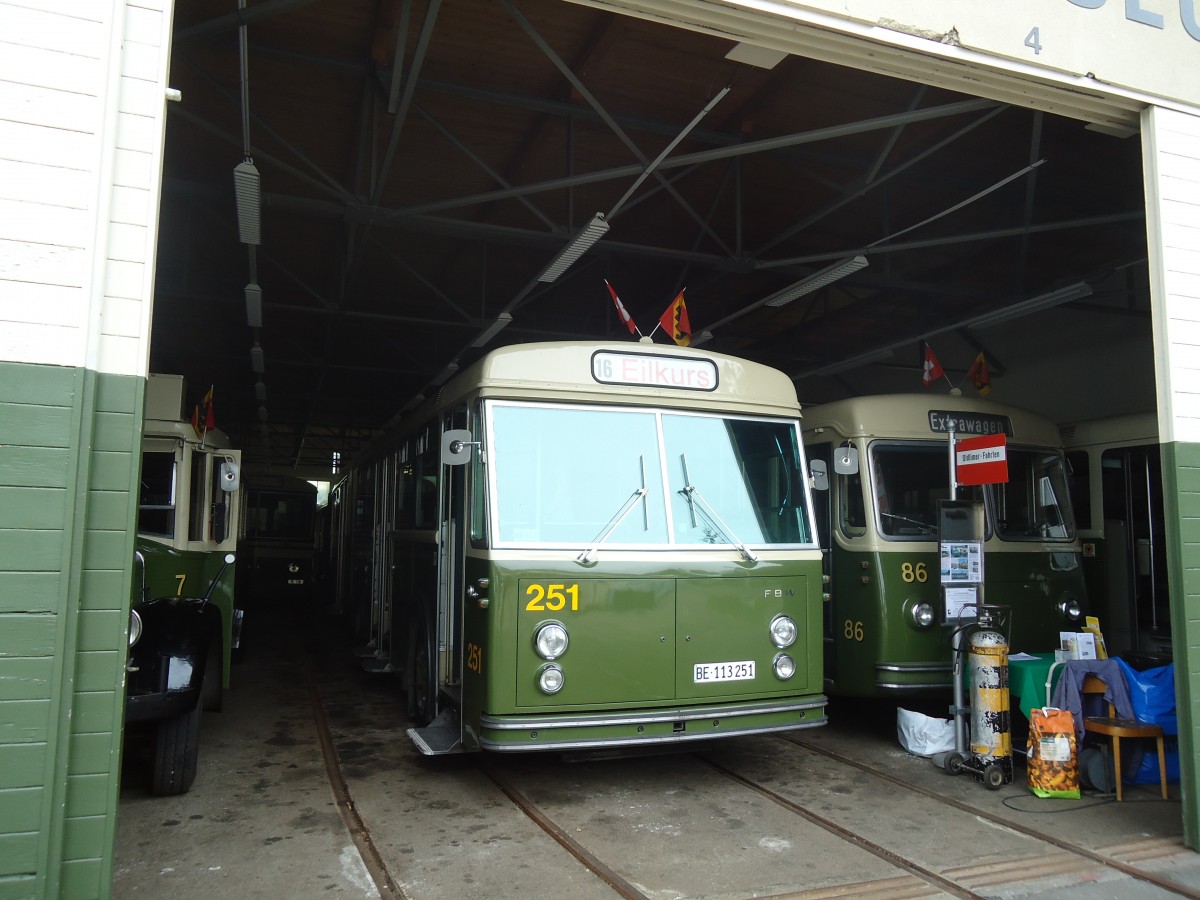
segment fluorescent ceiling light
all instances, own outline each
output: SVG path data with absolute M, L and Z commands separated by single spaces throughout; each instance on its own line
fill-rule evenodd
M 1091 295 L 1093 290 L 1087 282 L 1080 282 L 1052 292 L 1004 307 L 971 319 L 967 322 L 965 326 L 978 328 L 998 324 L 1036 312 L 1052 308 Z
M 511 323 L 513 318 L 511 314 L 506 312 L 501 312 L 493 323 L 472 341 L 471 346 L 477 348 L 483 347 L 487 344 L 501 331 Z
M 258 380 L 255 384 L 254 388 L 256 400 L 260 402 L 266 402 L 266 385 L 262 380 Z
M 867 266 L 869 261 L 864 256 L 858 255 L 835 263 L 770 296 L 763 301 L 764 306 L 781 307 L 804 295 L 811 293 Z
M 807 375 L 826 376 L 836 374 L 866 365 L 890 359 L 894 356 L 894 350 L 885 348 L 880 350 L 874 351 L 832 364 L 828 366 L 806 373 Z
M 247 159 L 234 168 L 234 185 L 240 241 L 244 243 L 256 245 L 261 244 L 261 190 L 259 173 L 251 160 Z
M 269 416 L 268 411 L 265 405 L 260 405 L 257 411 L 258 413 L 258 417 L 261 422 L 266 422 Z
M 255 283 L 245 285 L 245 295 L 247 322 L 249 327 L 262 328 L 262 291 L 259 285 Z
M 724 57 L 729 60 L 765 69 L 772 69 L 781 61 L 788 56 L 787 52 L 763 47 L 744 42 L 735 45 Z
M 263 349 L 256 343 L 250 351 L 252 370 L 255 374 L 263 374 L 265 367 L 265 361 Z
M 580 257 L 588 250 L 608 231 L 610 226 L 603 213 L 597 212 L 566 247 L 557 255 L 538 277 L 538 281 L 548 283 L 555 281 Z

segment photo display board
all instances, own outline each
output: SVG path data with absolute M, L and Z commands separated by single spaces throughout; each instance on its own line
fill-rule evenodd
M 984 561 L 983 547 L 984 535 L 983 503 L 979 502 L 940 500 L 938 506 L 940 583 L 943 602 L 943 621 L 950 623 L 975 616 L 978 605 L 983 603 Z

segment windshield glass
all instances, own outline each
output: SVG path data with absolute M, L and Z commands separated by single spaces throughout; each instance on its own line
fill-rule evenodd
M 938 500 L 950 499 L 948 449 L 945 443 L 905 443 L 885 444 L 876 442 L 871 445 L 871 502 L 874 508 L 879 533 L 886 538 L 898 540 L 933 540 L 937 538 Z M 957 500 L 980 501 L 983 493 L 977 486 L 961 486 L 957 492 Z
M 1004 540 L 1072 541 L 1075 536 L 1075 524 L 1070 505 L 1066 471 L 1062 453 L 1052 450 L 1007 446 L 1008 482 L 987 486 L 988 528 Z M 871 448 L 873 502 L 881 536 L 898 540 L 929 540 L 937 537 L 937 500 L 949 498 L 948 452 L 945 444 L 896 443 L 886 444 L 875 442 Z M 959 486 L 957 493 L 958 500 L 977 501 L 984 498 L 979 486 Z
M 810 541 L 800 458 L 794 424 L 785 422 L 674 415 L 662 416 L 677 543 L 740 544 L 802 543 Z
M 582 548 L 590 545 L 747 544 L 812 543 L 796 422 L 668 413 L 639 409 L 593 408 L 495 403 L 491 407 L 491 440 L 487 451 L 495 501 L 495 533 L 499 543 L 550 543 Z
M 988 486 L 997 533 L 1006 540 L 1070 541 L 1075 537 L 1076 527 L 1069 499 L 1069 489 L 1063 455 L 1056 451 L 1008 447 L 1008 483 Z

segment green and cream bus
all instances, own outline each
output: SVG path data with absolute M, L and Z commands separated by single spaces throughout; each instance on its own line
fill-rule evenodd
M 815 534 L 795 389 L 783 372 L 730 356 L 650 343 L 563 342 L 508 346 L 489 353 L 401 420 L 400 427 L 354 461 L 346 478 L 331 491 L 338 605 L 354 622 L 367 667 L 401 675 L 417 727 L 408 732 L 423 752 L 584 750 L 670 744 L 815 726 L 826 722 L 821 666 L 822 555 Z

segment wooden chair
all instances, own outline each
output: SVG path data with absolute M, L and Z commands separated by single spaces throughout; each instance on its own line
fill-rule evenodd
M 1108 717 L 1085 716 L 1083 721 L 1085 733 L 1104 735 L 1111 737 L 1115 771 L 1116 799 L 1122 801 L 1122 775 L 1120 743 L 1122 738 L 1156 738 L 1162 799 L 1168 799 L 1168 790 L 1163 731 L 1160 726 L 1134 719 L 1124 719 L 1116 717 L 1115 709 L 1111 701 L 1108 705 Z M 1081 688 L 1082 699 L 1086 700 L 1087 695 L 1104 695 L 1107 689 L 1104 680 L 1093 674 L 1087 674 Z

